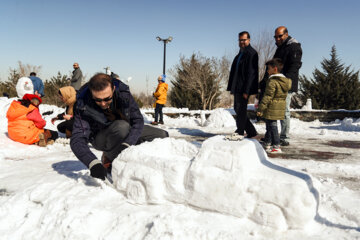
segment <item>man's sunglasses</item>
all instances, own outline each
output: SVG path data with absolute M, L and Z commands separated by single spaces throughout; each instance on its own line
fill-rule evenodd
M 96 102 L 108 102 L 112 100 L 113 98 L 113 96 L 109 96 L 111 97 L 104 98 L 102 99 L 98 98 L 94 98 L 92 99 Z
M 274 37 L 275 39 L 280 38 L 282 38 L 284 34 L 280 34 L 282 35 L 275 35 Z

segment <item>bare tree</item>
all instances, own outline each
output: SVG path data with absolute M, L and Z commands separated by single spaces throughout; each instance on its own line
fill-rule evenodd
M 41 70 L 42 66 L 37 66 L 28 64 L 24 64 L 20 61 L 18 61 L 18 71 L 20 75 L 20 77 L 24 77 L 29 76 L 31 72 L 34 72 L 38 74 Z
M 265 63 L 271 59 L 272 59 L 276 50 L 276 47 L 275 42 L 273 38 L 273 32 L 269 30 L 261 30 L 253 39 L 251 43 L 254 48 L 258 53 L 259 59 L 259 80 L 260 82 L 263 78 L 265 74 L 266 68 Z
M 193 54 L 188 60 L 183 56 L 180 57 L 180 63 L 176 66 L 174 71 L 175 81 L 172 81 L 174 87 L 171 93 L 171 101 L 173 106 L 180 107 L 185 107 L 201 109 L 213 109 L 219 101 L 219 97 L 222 91 L 224 80 L 228 73 L 223 70 L 228 68 L 229 63 L 227 63 L 225 58 L 219 60 L 215 58 L 209 58 L 205 57 L 200 54 Z

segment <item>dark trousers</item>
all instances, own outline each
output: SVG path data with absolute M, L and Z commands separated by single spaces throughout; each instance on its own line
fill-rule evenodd
M 266 124 L 265 142 L 266 143 L 271 143 L 272 146 L 279 146 L 280 144 L 280 139 L 278 131 L 277 122 L 277 120 L 269 120 L 267 119 L 265 120 Z
M 160 104 L 156 103 L 155 112 L 155 122 L 158 122 L 158 115 L 160 115 L 160 122 L 163 122 L 163 114 L 162 110 L 164 105 L 162 104 Z
M 102 130 L 96 135 L 94 140 L 92 143 L 93 147 L 98 150 L 103 151 L 108 158 L 112 161 L 114 159 L 120 154 L 123 149 L 124 151 L 124 145 L 121 144 L 130 132 L 130 127 L 129 123 L 123 120 L 115 120 L 111 125 L 106 128 Z M 146 141 L 151 141 L 156 138 L 164 138 L 169 136 L 167 131 L 157 128 L 146 125 L 144 125 L 143 131 L 136 144 L 139 144 Z
M 72 132 L 74 120 L 74 118 L 72 118 L 69 120 L 64 121 L 59 124 L 58 124 L 57 128 L 59 132 L 64 133 L 66 133 L 66 130 L 70 130 L 68 131 Z
M 240 135 L 244 135 L 244 130 L 249 136 L 253 136 L 257 135 L 256 129 L 255 128 L 247 116 L 247 109 L 248 99 L 244 99 L 244 97 L 240 94 L 234 94 L 234 109 L 236 113 L 236 124 L 237 128 L 236 132 Z

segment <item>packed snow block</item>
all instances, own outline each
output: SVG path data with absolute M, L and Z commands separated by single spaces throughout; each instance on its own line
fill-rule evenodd
M 185 203 L 185 198 L 184 177 L 190 165 L 192 159 L 199 150 L 196 146 L 184 140 L 178 140 L 170 138 L 164 139 L 157 139 L 151 142 L 145 142 L 138 146 L 132 146 L 123 151 L 113 162 L 112 175 L 115 187 L 119 190 L 123 192 L 128 199 L 136 203 L 161 203 L 168 201 L 179 203 Z M 150 152 L 153 154 L 148 154 Z
M 203 122 L 202 126 L 218 128 L 227 127 L 232 127 L 236 126 L 236 123 L 234 118 L 229 111 L 226 110 L 222 108 L 217 108 L 219 109 L 215 109 L 207 119 L 205 122 L 202 118 L 202 122 Z
M 239 217 L 246 217 L 260 224 L 283 230 L 290 228 L 303 228 L 313 219 L 316 214 L 316 202 L 314 197 L 308 187 L 305 180 L 291 174 L 280 167 L 277 170 L 276 166 L 269 162 L 265 153 L 260 144 L 255 140 L 246 139 L 242 141 L 225 141 L 220 135 L 209 139 L 204 142 L 199 152 L 195 158 L 187 174 L 186 189 L 188 203 L 198 208 L 211 210 Z
M 307 184 L 306 179 L 298 177 L 302 174 L 295 174 L 292 170 L 277 166 L 269 161 L 265 152 L 261 146 L 256 140 L 248 139 L 241 141 L 226 141 L 223 136 L 216 136 L 205 141 L 199 150 L 195 145 L 183 140 L 169 138 L 163 139 L 157 139 L 152 142 L 130 147 L 123 151 L 113 163 L 112 175 L 115 187 L 122 192 L 132 202 L 143 204 L 160 204 L 166 202 L 180 203 L 193 206 L 199 209 L 208 210 L 243 218 L 248 218 L 261 225 L 272 227 L 282 231 L 291 228 L 304 228 L 314 217 L 316 213 L 316 201 Z

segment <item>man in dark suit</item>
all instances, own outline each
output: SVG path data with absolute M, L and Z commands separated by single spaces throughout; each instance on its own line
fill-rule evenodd
M 239 33 L 239 44 L 240 50 L 238 55 L 234 59 L 231 67 L 227 91 L 234 95 L 234 109 L 236 113 L 236 121 L 237 129 L 230 139 L 237 140 L 241 140 L 244 136 L 244 131 L 246 131 L 248 139 L 257 135 L 256 130 L 253 125 L 250 121 L 247 116 L 247 107 L 249 96 L 258 92 L 258 54 L 254 48 L 250 44 L 250 34 L 245 31 Z

